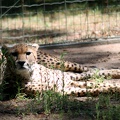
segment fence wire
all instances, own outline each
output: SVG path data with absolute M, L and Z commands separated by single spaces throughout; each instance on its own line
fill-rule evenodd
M 94 0 L 57 0 L 54 2 L 48 2 L 48 0 L 44 0 L 43 2 L 32 3 L 31 4 L 32 0 L 26 0 L 29 2 L 27 2 L 23 0 L 14 1 L 12 5 L 8 5 L 4 4 L 1 1 L 0 29 L 1 33 L 0 42 L 8 43 L 21 42 L 36 42 L 42 44 L 67 43 L 88 41 L 95 40 L 113 38 L 119 38 L 120 36 L 120 4 L 119 0 L 114 4 L 111 4 L 110 0 L 103 1 L 99 6 L 96 5 L 96 1 Z

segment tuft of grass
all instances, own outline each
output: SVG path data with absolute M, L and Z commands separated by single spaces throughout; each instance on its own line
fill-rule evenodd
M 95 72 L 91 78 L 91 79 L 95 80 L 96 84 L 102 83 L 104 81 L 105 77 L 106 76 L 102 75 L 99 74 L 100 70 L 96 69 Z
M 114 98 L 111 98 L 111 95 L 104 95 L 106 96 L 101 95 L 100 94 L 99 99 L 95 105 L 96 111 L 96 120 L 119 120 L 120 116 L 120 111 L 119 113 L 120 109 L 120 103 L 119 105 L 120 100 L 116 100 L 116 98 L 112 99 Z M 120 99 L 120 96 L 119 97 Z

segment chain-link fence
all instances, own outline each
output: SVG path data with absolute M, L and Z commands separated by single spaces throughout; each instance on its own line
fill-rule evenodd
M 42 44 L 64 43 L 79 42 L 86 41 L 97 40 L 105 38 L 116 38 L 120 37 L 120 1 L 118 0 L 100 0 L 102 1 L 96 0 L 43 0 L 29 0 L 23 1 L 25 0 L 20 0 L 16 1 L 16 0 L 11 1 L 3 0 L 5 1 L 1 1 L 0 16 L 0 22 L 1 38 L 0 42 L 2 43 L 6 43 L 21 42 L 21 41 L 28 42 L 36 42 Z

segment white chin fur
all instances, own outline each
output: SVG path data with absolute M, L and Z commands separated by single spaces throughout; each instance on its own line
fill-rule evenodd
M 19 69 L 18 71 L 17 69 L 17 74 L 18 74 L 22 76 L 27 79 L 31 78 L 30 77 L 30 71 L 27 69 Z

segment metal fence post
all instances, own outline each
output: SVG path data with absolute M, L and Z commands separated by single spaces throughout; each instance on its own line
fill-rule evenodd
M 0 10 L 0 38 L 1 40 L 0 39 L 1 43 L 3 43 L 2 38 L 2 0 L 0 0 L 0 7 L 1 5 Z
M 22 13 L 22 34 L 23 38 L 22 38 L 24 42 L 24 0 L 21 0 Z

